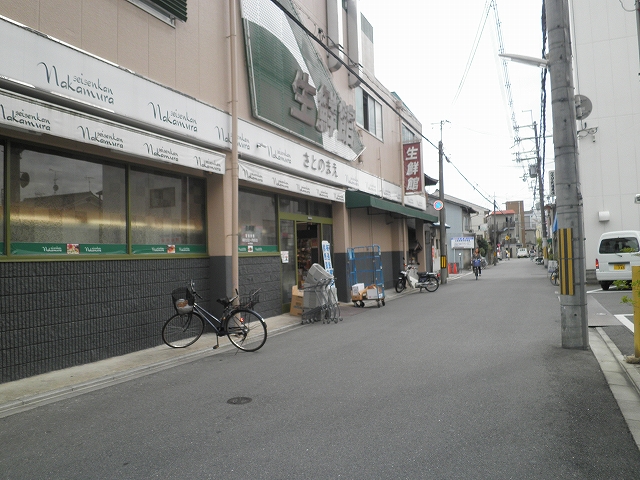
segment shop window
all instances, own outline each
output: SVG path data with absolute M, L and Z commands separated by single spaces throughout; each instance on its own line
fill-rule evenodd
M 308 206 L 306 200 L 283 196 L 280 196 L 279 205 L 280 203 L 280 213 L 286 213 L 308 215 Z
M 238 221 L 240 230 L 239 243 L 239 252 L 250 253 L 278 252 L 277 240 L 276 221 L 277 216 L 276 207 L 276 196 L 272 194 L 245 190 L 240 189 L 239 194 Z
M 127 254 L 126 235 L 126 210 L 125 171 L 124 167 L 83 160 L 30 149 L 13 144 L 10 151 L 9 188 L 11 254 L 16 255 L 43 254 Z
M 330 218 L 332 217 L 332 206 L 329 204 L 318 202 L 313 201 L 309 201 L 309 215 Z
M 130 175 L 131 229 L 132 253 L 137 254 L 170 253 L 206 253 L 204 180 L 189 177 L 131 169 Z
M 314 200 L 306 200 L 283 196 L 279 196 L 280 213 L 287 213 L 316 216 L 322 217 L 331 218 L 332 214 L 332 208 L 331 204 L 313 201 Z
M 0 253 L 7 255 L 88 255 L 143 253 L 167 254 L 176 253 L 206 254 L 205 201 L 205 183 L 203 179 L 174 174 L 153 173 L 132 168 L 128 176 L 127 167 L 95 159 L 81 158 L 13 143 L 8 149 L 8 167 L 6 171 L 0 167 L 0 185 L 7 184 L 7 190 L 3 188 L 0 202 L 8 201 L 9 207 L 8 227 L 9 237 L 5 240 L 4 207 L 0 209 Z M 127 210 L 127 197 L 131 201 Z

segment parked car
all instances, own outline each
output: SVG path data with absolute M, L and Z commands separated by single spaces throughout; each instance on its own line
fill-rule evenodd
M 601 235 L 599 243 L 598 252 L 595 262 L 596 272 L 596 277 L 603 290 L 608 290 L 610 286 L 616 280 L 631 281 L 632 277 L 632 266 L 640 266 L 640 231 L 615 231 L 613 232 L 607 232 Z
M 525 248 L 518 248 L 517 251 L 517 258 L 525 258 L 529 257 L 529 253 L 527 249 Z

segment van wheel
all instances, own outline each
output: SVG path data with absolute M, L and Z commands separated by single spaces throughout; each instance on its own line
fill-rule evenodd
M 610 286 L 612 282 L 600 282 L 600 283 L 602 290 L 607 291 L 608 291 Z

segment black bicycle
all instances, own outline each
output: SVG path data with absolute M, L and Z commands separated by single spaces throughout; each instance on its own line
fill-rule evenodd
M 559 271 L 558 267 L 555 267 L 552 271 L 549 278 L 551 283 L 556 286 L 559 284 Z
M 172 299 L 176 314 L 166 321 L 162 329 L 162 340 L 169 346 L 175 348 L 184 348 L 190 346 L 198 340 L 204 331 L 205 321 L 211 326 L 216 334 L 216 344 L 213 348 L 219 348 L 219 337 L 227 336 L 230 342 L 240 350 L 251 352 L 260 349 L 266 341 L 267 335 L 267 327 L 263 318 L 253 308 L 258 301 L 258 290 L 241 300 L 240 305 L 233 305 L 239 297 L 238 291 L 232 299 L 227 297 L 217 300 L 224 308 L 222 317 L 219 319 L 195 302 L 195 298 L 203 299 L 195 290 L 195 285 L 192 280 L 187 286 L 175 289 L 172 293 Z

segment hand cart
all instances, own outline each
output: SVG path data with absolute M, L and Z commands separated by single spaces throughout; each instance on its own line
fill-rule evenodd
M 385 305 L 384 279 L 381 260 L 381 253 L 379 245 L 367 246 L 348 248 L 347 251 L 350 281 L 352 290 L 351 297 L 354 306 L 365 307 L 365 301 L 375 301 L 378 307 Z

